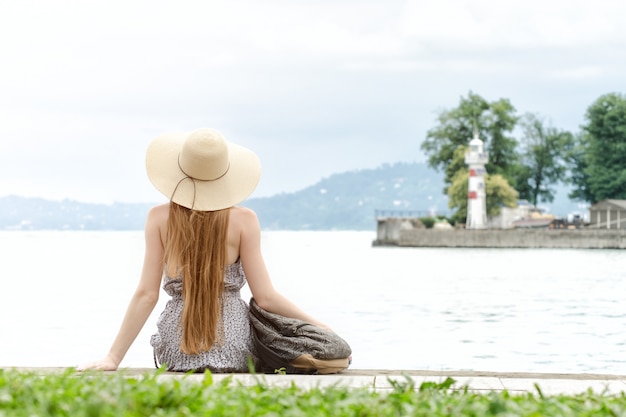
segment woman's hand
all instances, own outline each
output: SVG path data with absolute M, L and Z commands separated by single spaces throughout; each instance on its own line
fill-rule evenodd
M 109 371 L 113 371 L 117 370 L 118 366 L 117 362 L 113 360 L 108 354 L 104 359 L 79 366 L 77 369 L 79 371 L 94 370 Z

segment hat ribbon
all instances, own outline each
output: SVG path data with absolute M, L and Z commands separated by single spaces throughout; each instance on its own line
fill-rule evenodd
M 184 180 L 189 179 L 192 181 L 193 187 L 193 198 L 191 207 L 192 211 L 195 204 L 196 194 L 196 181 L 209 182 L 218 180 L 223 177 L 227 174 L 230 168 L 230 161 L 227 167 L 223 174 L 213 179 L 208 179 L 206 180 L 195 178 L 186 173 L 180 164 L 180 154 L 177 160 L 178 166 L 180 170 L 186 176 L 179 180 L 174 189 L 171 196 L 170 200 L 172 200 L 179 186 Z

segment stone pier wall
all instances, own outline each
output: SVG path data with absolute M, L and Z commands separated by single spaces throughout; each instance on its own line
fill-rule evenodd
M 378 221 L 377 238 L 372 244 L 375 246 L 433 247 L 535 248 L 568 248 L 591 249 L 626 249 L 626 230 L 621 229 L 505 229 L 469 230 L 462 229 L 450 230 L 443 230 L 420 228 L 412 228 L 410 222 L 406 219 L 387 219 Z

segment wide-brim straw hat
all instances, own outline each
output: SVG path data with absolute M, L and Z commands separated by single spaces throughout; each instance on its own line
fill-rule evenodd
M 157 190 L 173 202 L 190 209 L 202 211 L 214 211 L 231 207 L 245 200 L 255 189 L 260 179 L 261 165 L 258 156 L 251 150 L 239 145 L 229 142 L 216 129 L 199 129 L 192 132 L 179 132 L 160 135 L 151 142 L 146 153 L 146 166 L 148 177 Z

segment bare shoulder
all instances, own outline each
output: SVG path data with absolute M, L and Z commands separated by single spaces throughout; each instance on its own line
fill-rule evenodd
M 231 219 L 245 224 L 254 223 L 258 223 L 258 218 L 256 214 L 253 210 L 246 207 L 236 206 L 231 208 L 230 215 Z
M 167 226 L 167 222 L 169 214 L 169 203 L 153 206 L 148 212 L 145 227 L 145 236 L 148 243 L 164 246 Z
M 146 228 L 151 227 L 155 227 L 162 228 L 167 224 L 167 220 L 169 215 L 169 203 L 153 206 L 149 211 L 147 215 L 146 224 Z
M 169 214 L 169 205 L 170 204 L 167 203 L 155 206 L 154 206 L 149 210 L 148 214 L 148 218 L 157 219 L 167 218 Z

